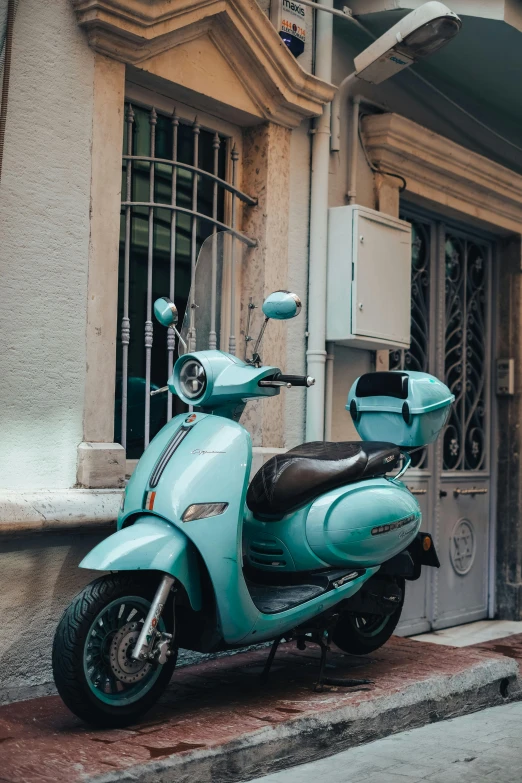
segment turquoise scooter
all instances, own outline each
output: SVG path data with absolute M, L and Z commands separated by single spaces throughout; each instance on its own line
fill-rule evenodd
M 107 573 L 87 586 L 65 611 L 56 632 L 52 656 L 56 687 L 66 705 L 83 720 L 96 725 L 123 726 L 136 721 L 159 697 L 171 680 L 179 647 L 208 654 L 272 640 L 265 676 L 281 639 L 294 640 L 301 649 L 309 642 L 321 646 L 320 684 L 330 639 L 345 653 L 362 654 L 373 651 L 388 641 L 400 618 L 406 581 L 419 578 L 422 566 L 440 566 L 430 535 L 420 533 L 421 515 L 419 504 L 400 479 L 410 463 L 409 451 L 434 441 L 447 420 L 453 398 L 448 389 L 434 377 L 417 372 L 376 372 L 359 377 L 349 392 L 347 408 L 363 441 L 306 443 L 269 459 L 250 481 L 252 458 L 251 437 L 239 420 L 248 400 L 276 397 L 282 388 L 313 385 L 310 377 L 283 374 L 278 367 L 262 365 L 259 353 L 262 337 L 269 320 L 287 320 L 298 315 L 302 305 L 295 294 L 277 290 L 263 303 L 264 324 L 251 352 L 247 325 L 245 360 L 220 350 L 201 350 L 224 308 L 208 292 L 222 289 L 221 281 L 238 261 L 237 240 L 226 234 L 210 237 L 202 246 L 183 327 L 178 333 L 176 306 L 166 298 L 154 303 L 156 319 L 178 335 L 180 355 L 165 389 L 187 404 L 187 411 L 168 422 L 148 446 L 128 483 L 114 533 L 93 549 L 80 566 Z

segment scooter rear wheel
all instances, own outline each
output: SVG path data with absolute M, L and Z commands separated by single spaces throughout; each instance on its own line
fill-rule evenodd
M 151 575 L 140 576 L 133 573 L 121 573 L 102 577 L 89 585 L 77 595 L 62 617 L 55 635 L 52 658 L 54 679 L 59 693 L 67 707 L 84 721 L 99 726 L 122 727 L 137 721 L 158 699 L 168 684 L 176 664 L 177 650 L 173 650 L 165 664 L 135 661 L 130 654 L 151 604 L 157 585 Z M 170 598 L 157 629 L 171 633 L 173 629 L 173 610 Z
M 340 614 L 339 618 L 332 632 L 332 641 L 344 652 L 355 655 L 361 655 L 373 652 L 381 647 L 391 638 L 400 619 L 403 606 L 403 602 L 391 615 L 356 614 L 346 611 Z

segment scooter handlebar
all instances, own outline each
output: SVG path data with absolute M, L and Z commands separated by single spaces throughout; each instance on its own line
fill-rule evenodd
M 309 376 L 293 375 L 278 373 L 273 376 L 265 379 L 259 382 L 259 386 L 292 386 L 309 387 L 315 384 L 315 379 Z

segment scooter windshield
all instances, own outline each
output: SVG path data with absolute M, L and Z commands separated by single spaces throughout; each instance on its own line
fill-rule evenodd
M 181 330 L 180 354 L 211 349 L 219 349 L 235 353 L 235 335 L 239 333 L 239 321 L 240 309 L 237 303 L 237 298 L 240 288 L 240 278 L 245 252 L 248 248 L 244 241 L 229 232 L 216 232 L 208 237 L 202 244 L 192 275 L 191 288 Z

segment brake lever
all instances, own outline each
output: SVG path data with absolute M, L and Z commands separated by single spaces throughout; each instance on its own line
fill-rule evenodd
M 275 388 L 280 387 L 284 387 L 291 388 L 292 384 L 288 382 L 280 381 L 269 380 L 269 381 L 262 380 L 258 382 L 258 386 L 273 387 Z
M 152 391 L 150 391 L 150 395 L 151 397 L 158 394 L 168 391 L 169 391 L 169 389 L 168 385 Z

